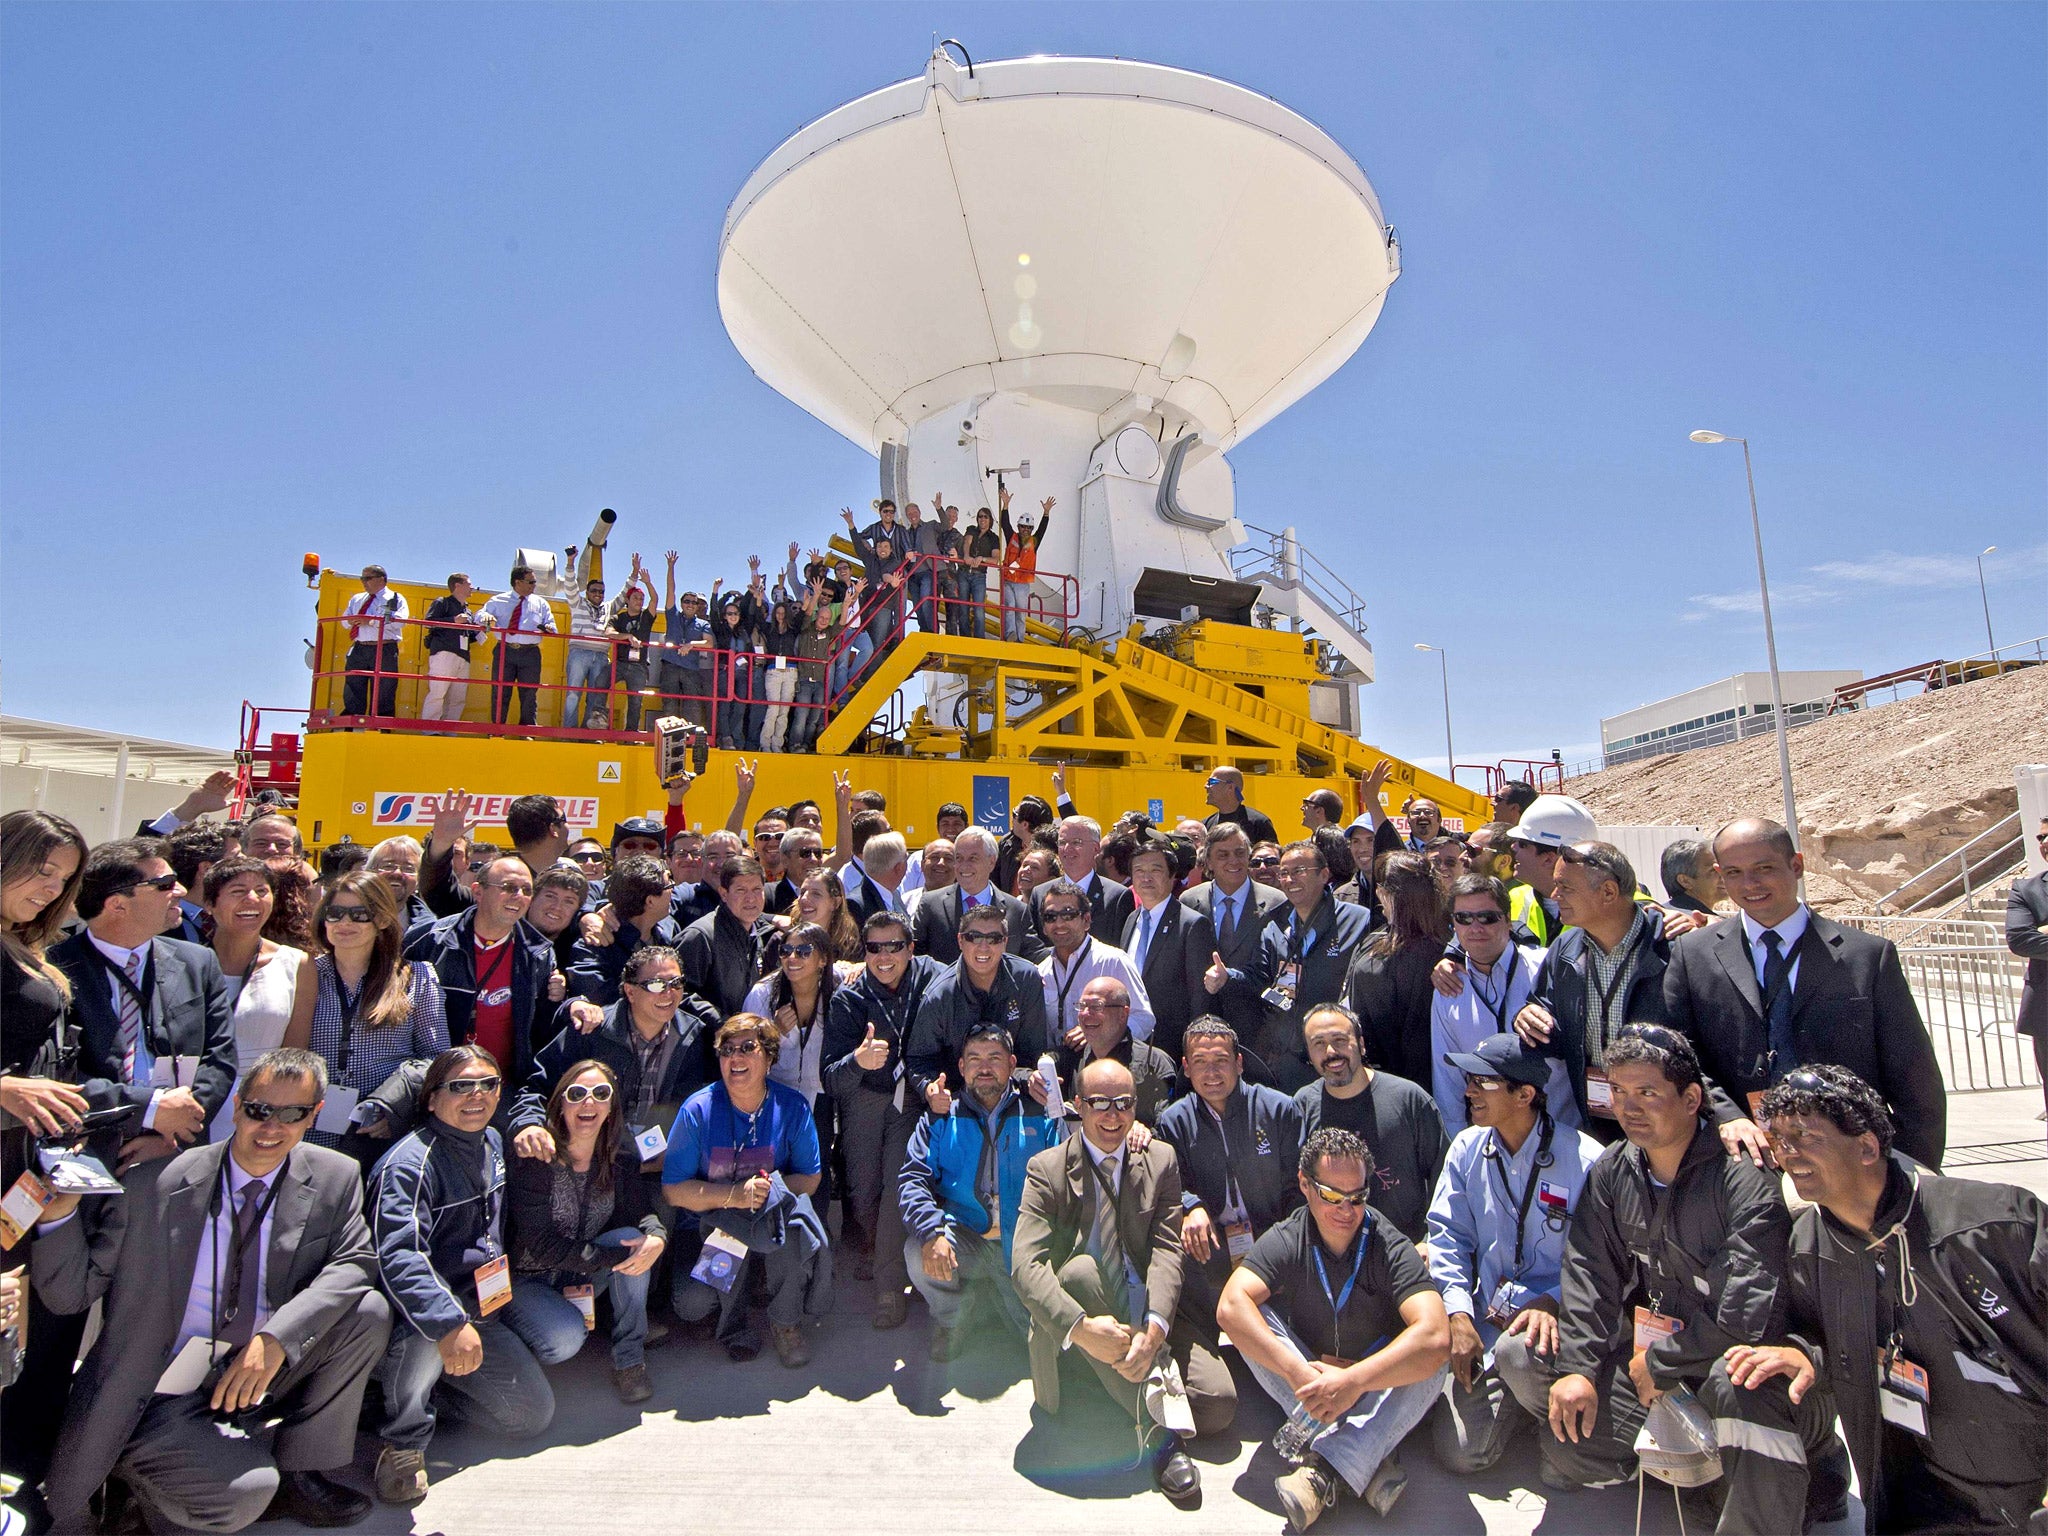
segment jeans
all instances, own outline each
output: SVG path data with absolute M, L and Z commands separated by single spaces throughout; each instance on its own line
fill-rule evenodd
M 921 631 L 927 633 L 938 632 L 937 605 L 934 599 L 935 580 L 931 571 L 927 569 L 914 572 L 906 581 L 907 595 Z
M 342 714 L 361 715 L 366 713 L 372 675 L 376 675 L 376 715 L 389 716 L 394 714 L 398 682 L 399 648 L 397 641 L 385 641 L 381 645 L 375 642 L 361 642 L 350 645 L 346 660 L 348 675 L 345 681 Z
M 589 1336 L 581 1310 L 563 1294 L 563 1286 L 583 1283 L 593 1287 L 593 1300 L 608 1293 L 612 1311 L 611 1360 L 616 1370 L 644 1364 L 647 1329 L 647 1308 L 651 1274 L 623 1275 L 615 1271 L 586 1277 L 570 1272 L 516 1276 L 512 1296 L 504 1315 L 506 1323 L 545 1367 L 560 1364 L 579 1354 Z M 637 1228 L 623 1228 L 603 1233 L 597 1240 L 600 1245 L 614 1245 L 642 1235 Z
M 483 1344 L 483 1359 L 478 1369 L 464 1376 L 446 1376 L 438 1346 L 402 1318 L 395 1321 L 392 1341 L 378 1372 L 384 1395 L 384 1420 L 377 1431 L 382 1439 L 402 1449 L 424 1450 L 431 1442 L 440 1408 L 510 1437 L 529 1437 L 543 1432 L 553 1420 L 554 1396 L 544 1371 L 521 1339 L 505 1324 L 502 1313 L 474 1324 Z
M 792 750 L 789 707 L 796 697 L 798 674 L 793 658 L 774 658 L 762 675 L 763 693 L 769 703 L 765 713 L 760 740 L 761 749 L 773 752 Z
M 1422 1381 L 1362 1395 L 1343 1419 L 1320 1432 L 1312 1443 L 1313 1450 L 1343 1478 L 1355 1494 L 1362 1495 L 1383 1462 L 1396 1450 L 1405 1436 L 1423 1421 L 1441 1395 L 1448 1368 L 1442 1367 Z M 1286 1378 L 1246 1356 L 1246 1362 L 1270 1397 L 1291 1415 L 1300 1404 Z M 1260 1312 L 1277 1338 L 1306 1358 L 1305 1352 L 1276 1311 L 1268 1304 Z
M 608 688 L 610 679 L 610 658 L 608 650 L 589 650 L 572 646 L 568 653 L 565 679 L 568 689 L 565 693 L 562 720 L 563 726 L 582 727 L 589 706 L 586 691 L 599 693 Z
M 690 1276 L 696 1258 L 690 1244 L 678 1256 L 673 1275 L 672 1302 L 679 1320 L 696 1323 L 717 1314 L 716 1336 L 721 1343 L 753 1339 L 746 1302 L 758 1275 L 768 1294 L 768 1320 L 778 1326 L 799 1326 L 805 1319 L 805 1292 L 817 1265 L 829 1262 L 826 1252 L 815 1244 L 808 1228 L 792 1222 L 782 1245 L 768 1252 L 748 1252 L 728 1291 L 722 1292 Z
M 662 707 L 665 712 L 677 713 L 699 727 L 708 727 L 711 721 L 710 700 L 713 690 L 711 672 L 703 667 L 681 665 L 665 658 L 659 665 L 658 687 L 662 697 Z
M 948 634 L 958 637 L 978 637 L 981 633 L 981 603 L 985 595 L 985 584 L 981 569 L 956 572 L 942 588 L 946 601 L 945 627 Z
M 428 655 L 427 664 L 430 679 L 419 717 L 426 720 L 458 721 L 463 717 L 470 674 L 470 662 L 466 656 L 455 652 L 433 652 Z
M 649 664 L 645 662 L 620 661 L 616 667 L 616 682 L 624 694 L 625 730 L 636 731 L 640 729 L 643 706 L 643 693 L 649 685 Z M 612 723 L 614 728 L 618 728 L 618 722 L 615 718 Z
M 1021 641 L 1026 640 L 1026 609 L 1032 590 L 1031 584 L 1004 581 L 1002 585 L 1002 632 L 1004 640 Z
M 732 656 L 726 671 L 725 697 L 717 704 L 717 746 L 730 750 L 742 749 L 745 743 L 747 706 L 745 701 L 750 668 L 743 657 Z
M 799 680 L 795 698 L 788 750 L 795 752 L 807 751 L 817 739 L 825 724 L 824 706 L 825 686 L 823 680 L 804 677 Z
M 905 1237 L 901 1252 L 911 1284 L 926 1303 L 935 1324 L 950 1329 L 959 1326 L 969 1284 L 980 1280 L 992 1286 L 1004 1313 L 1021 1336 L 1028 1336 L 1029 1314 L 1016 1292 L 1001 1244 L 962 1230 L 949 1220 L 946 1233 L 956 1252 L 955 1278 L 949 1281 L 936 1280 L 923 1269 L 921 1241 L 913 1235 Z
M 863 630 L 854 632 L 846 642 L 845 647 L 831 664 L 831 675 L 829 681 L 829 696 L 835 703 L 841 700 L 865 668 L 874 651 L 874 643 L 869 633 Z

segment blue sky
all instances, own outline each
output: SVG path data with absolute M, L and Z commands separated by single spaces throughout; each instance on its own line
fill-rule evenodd
M 990 58 L 1037 52 L 1137 56 L 1238 79 L 1316 120 L 1359 160 L 1403 238 L 1404 270 L 1376 330 L 1344 370 L 1234 454 L 1242 515 L 1272 527 L 1289 521 L 1368 598 L 1381 680 L 1366 692 L 1367 737 L 1426 762 L 1442 756 L 1437 662 L 1413 643 L 1448 645 L 1460 760 L 1594 743 L 1600 716 L 1763 663 L 1739 449 L 1690 445 L 1701 425 L 1753 438 L 1784 665 L 1880 669 L 1984 647 L 1973 553 L 1990 544 L 1989 595 L 2000 642 L 2048 629 L 2048 9 L 2038 6 L 682 6 L 10 6 L 0 38 L 0 637 L 8 712 L 225 745 L 240 703 L 303 700 L 301 551 L 412 575 L 500 568 L 514 546 L 566 544 L 604 504 L 622 513 L 615 550 L 681 548 L 696 580 L 742 571 L 749 551 L 823 537 L 838 506 L 872 495 L 874 463 L 753 378 L 725 338 L 713 295 L 716 239 L 727 202 L 777 141 L 847 99 L 920 70 L 935 30 Z

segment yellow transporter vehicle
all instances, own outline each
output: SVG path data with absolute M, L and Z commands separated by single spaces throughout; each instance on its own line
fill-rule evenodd
M 1315 788 L 1334 788 L 1355 812 L 1358 776 L 1388 754 L 1310 718 L 1309 688 L 1323 676 L 1316 639 L 1287 632 L 1200 618 L 1145 639 L 1130 634 L 1106 645 L 1039 619 L 1026 642 L 905 633 L 831 718 L 810 754 L 714 752 L 687 800 L 690 824 L 707 830 L 723 824 L 733 803 L 735 761 L 759 762 L 752 811 L 806 797 L 829 803 L 833 770 L 887 796 L 891 821 L 915 843 L 931 834 L 934 808 L 949 800 L 967 806 L 977 823 L 1005 831 L 1014 802 L 1028 793 L 1051 798 L 1051 769 L 1061 767 L 1077 807 L 1105 822 L 1130 809 L 1164 820 L 1206 814 L 1204 779 L 1213 767 L 1233 763 L 1246 773 L 1246 797 L 1287 836 L 1300 827 L 1300 801 Z M 544 641 L 538 727 L 494 726 L 490 719 L 491 639 L 475 643 L 467 704 L 460 722 L 417 719 L 427 684 L 422 620 L 403 625 L 395 719 L 341 715 L 347 635 L 338 618 L 357 583 L 331 572 L 320 583 L 320 638 L 311 710 L 244 710 L 245 787 L 294 790 L 307 845 L 374 841 L 430 824 L 442 793 L 458 786 L 478 798 L 483 835 L 502 834 L 504 806 L 518 794 L 549 793 L 562 800 L 573 827 L 604 837 L 617 819 L 661 813 L 666 803 L 654 733 L 560 728 L 568 623 L 565 603 L 553 603 L 562 638 Z M 1437 800 L 1453 829 L 1477 827 L 1491 814 L 1486 795 L 1397 761 L 1383 797 L 1391 814 L 1413 793 Z M 959 724 L 934 725 L 923 707 L 902 718 L 910 685 L 949 678 Z M 416 616 L 445 589 L 402 581 L 393 583 Z M 621 692 L 611 690 L 609 716 L 623 720 Z M 305 734 L 274 729 L 286 714 Z M 1028 689 L 1029 704 L 1000 706 Z

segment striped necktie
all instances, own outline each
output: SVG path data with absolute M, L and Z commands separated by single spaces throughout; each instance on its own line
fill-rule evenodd
M 123 1081 L 134 1081 L 139 1039 L 142 1025 L 141 980 L 143 952 L 138 950 L 129 955 L 124 968 L 129 985 L 117 987 L 119 1002 L 119 1036 L 122 1053 Z

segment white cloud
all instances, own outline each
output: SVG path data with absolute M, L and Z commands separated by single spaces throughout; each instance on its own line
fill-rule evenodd
M 1829 561 L 1808 568 L 1805 575 L 1814 579 L 1774 583 L 1771 593 L 1774 608 L 1791 608 L 1835 601 L 1863 590 L 1930 591 L 1964 588 L 1978 583 L 1976 559 L 1950 555 L 1909 555 L 1880 550 L 1862 559 Z M 2023 549 L 1993 554 L 1985 559 L 1985 579 L 1993 585 L 2048 572 L 2048 543 Z M 1690 623 L 1721 615 L 1760 613 L 1762 602 L 1754 589 L 1692 595 L 1681 619 Z

